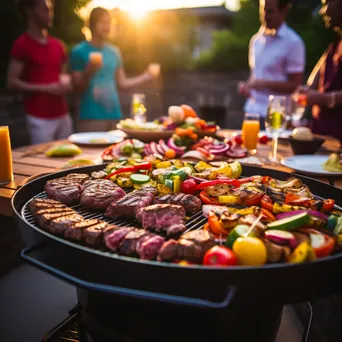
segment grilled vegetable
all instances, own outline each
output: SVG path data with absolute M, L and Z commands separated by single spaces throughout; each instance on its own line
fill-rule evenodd
M 200 194 L 200 199 L 201 199 L 203 203 L 213 205 L 221 205 L 217 198 L 210 197 L 206 192 L 207 191 L 202 191 Z
M 122 188 L 129 188 L 133 187 L 133 184 L 130 179 L 123 177 L 118 177 L 117 182 L 118 186 L 120 186 Z
M 70 157 L 78 155 L 83 151 L 76 145 L 74 144 L 60 144 L 62 145 L 58 145 L 51 148 L 46 151 L 45 154 L 48 157 Z
M 276 214 L 284 213 L 288 213 L 299 210 L 305 210 L 305 208 L 294 206 L 292 206 L 284 204 L 280 204 L 276 202 L 273 206 L 273 212 Z
M 221 204 L 236 205 L 240 205 L 244 202 L 242 200 L 239 196 L 235 196 L 231 195 L 229 196 L 220 196 L 219 195 L 218 200 Z
M 310 216 L 306 213 L 302 213 L 291 217 L 282 219 L 268 224 L 267 227 L 268 229 L 285 230 L 294 230 L 298 228 L 302 227 L 308 224 L 310 220 Z
M 174 193 L 180 193 L 181 191 L 181 178 L 178 176 L 176 176 L 173 181 L 173 189 Z
M 172 193 L 172 189 L 171 189 L 165 185 L 161 184 L 158 184 L 157 186 L 158 192 L 162 195 L 170 194 Z
M 250 236 L 255 237 L 256 235 L 254 231 L 250 231 L 250 226 L 246 225 L 238 225 L 231 231 L 227 239 L 226 244 L 229 248 L 233 248 L 233 246 L 236 240 L 239 238 L 244 236 L 248 233 L 249 234 L 245 236 Z
M 270 263 L 277 263 L 286 261 L 288 257 L 289 257 L 291 253 L 291 249 L 287 246 L 281 246 L 274 243 L 266 239 L 262 239 L 267 251 L 267 262 Z
M 182 193 L 189 194 L 195 194 L 197 190 L 197 184 L 195 180 L 191 179 L 186 179 L 188 180 L 183 181 L 181 187 L 181 189 Z
M 225 213 L 221 215 L 220 220 L 221 224 L 226 231 L 229 230 L 233 229 L 239 222 L 239 220 L 241 217 L 241 215 L 234 213 L 225 212 Z
M 305 228 L 306 229 L 301 229 L 302 232 L 309 234 L 310 238 L 311 245 L 317 258 L 320 258 L 325 257 L 331 254 L 334 248 L 335 244 L 335 240 L 327 234 L 323 234 L 315 229 Z
M 209 226 L 212 232 L 217 235 L 219 236 L 220 235 L 226 236 L 228 233 L 223 227 L 222 223 L 220 221 L 217 216 L 213 212 L 209 212 L 208 216 L 208 220 Z
M 203 260 L 203 265 L 210 266 L 233 266 L 237 265 L 237 259 L 235 255 L 232 250 L 223 246 L 214 246 L 205 253 Z
M 287 261 L 290 263 L 302 263 L 306 261 L 312 261 L 316 260 L 316 256 L 313 250 L 313 249 L 308 242 L 303 242 L 294 250 L 290 256 L 289 256 Z
M 148 175 L 138 174 L 132 174 L 130 177 L 130 181 L 134 184 L 142 184 L 146 183 L 150 181 L 150 177 Z
M 337 224 L 338 220 L 338 216 L 332 215 L 330 215 L 327 222 L 326 229 L 327 229 L 332 232 L 334 232 L 334 230 Z
M 174 183 L 173 180 L 169 179 L 166 179 L 165 182 L 165 186 L 171 189 L 172 191 L 174 187 Z
M 170 161 L 163 161 L 165 162 L 160 162 L 156 164 L 156 168 L 159 169 L 165 169 L 171 167 L 172 165 Z
M 267 259 L 267 250 L 264 243 L 259 238 L 253 237 L 239 237 L 235 242 L 233 246 L 233 250 L 238 260 L 238 263 L 242 265 L 253 266 L 262 265 L 266 263 Z
M 297 246 L 297 242 L 295 236 L 291 233 L 286 231 L 278 230 L 269 230 L 265 232 L 265 237 L 272 242 L 273 242 L 280 245 L 286 245 L 292 247 L 290 248 L 294 248 Z

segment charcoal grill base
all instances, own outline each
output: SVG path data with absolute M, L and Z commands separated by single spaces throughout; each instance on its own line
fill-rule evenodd
M 77 292 L 79 303 L 82 308 L 82 321 L 85 325 L 90 335 L 94 337 L 95 342 L 111 341 L 106 339 L 111 336 L 112 331 L 116 332 L 117 336 L 129 336 L 130 341 L 158 342 L 185 341 L 217 341 L 244 342 L 250 341 L 275 342 L 280 324 L 282 313 L 282 306 L 267 305 L 267 303 L 254 303 L 250 306 L 238 304 L 220 312 L 208 310 L 192 309 L 151 302 L 147 303 L 141 300 L 122 298 L 85 290 L 78 288 Z M 103 339 L 97 339 L 100 334 Z

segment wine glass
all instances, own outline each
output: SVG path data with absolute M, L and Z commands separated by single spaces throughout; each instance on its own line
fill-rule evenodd
M 277 155 L 278 143 L 278 139 L 281 133 L 286 127 L 286 96 L 279 96 L 269 95 L 269 101 L 267 115 L 265 121 L 265 125 L 266 129 L 272 136 L 273 141 L 272 144 L 272 151 L 269 157 L 269 162 L 277 164 L 279 161 Z

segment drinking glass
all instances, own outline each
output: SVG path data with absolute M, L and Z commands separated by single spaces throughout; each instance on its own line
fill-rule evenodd
M 141 124 L 146 122 L 146 114 L 145 99 L 145 95 L 143 94 L 133 94 L 132 97 L 132 101 L 131 114 L 133 119 L 136 123 Z
M 245 148 L 249 150 L 250 154 L 255 154 L 257 151 L 258 137 L 260 130 L 260 116 L 259 114 L 249 113 L 245 113 L 244 119 L 242 127 L 242 137 Z
M 13 174 L 12 155 L 9 128 L 8 126 L 0 126 L 0 181 L 0 185 L 4 185 L 9 183 L 14 180 L 13 179 Z
M 276 96 L 272 95 L 269 97 L 269 101 L 267 115 L 265 121 L 265 125 L 267 132 L 271 133 L 273 142 L 272 143 L 272 151 L 269 157 L 269 161 L 272 163 L 278 163 L 279 161 L 277 157 L 278 143 L 278 139 L 281 133 L 286 127 L 286 96 Z

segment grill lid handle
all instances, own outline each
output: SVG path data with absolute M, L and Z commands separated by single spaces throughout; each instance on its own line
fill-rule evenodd
M 235 295 L 236 289 L 232 286 L 228 287 L 227 292 L 223 300 L 219 302 L 197 298 L 166 294 L 141 290 L 125 288 L 90 282 L 80 279 L 72 275 L 55 268 L 43 262 L 36 257 L 31 255 L 34 251 L 44 248 L 46 242 L 38 245 L 21 250 L 21 256 L 25 261 L 34 266 L 72 284 L 90 291 L 94 291 L 138 299 L 148 300 L 158 302 L 189 307 L 205 309 L 213 309 L 217 310 L 226 309 L 230 304 Z

